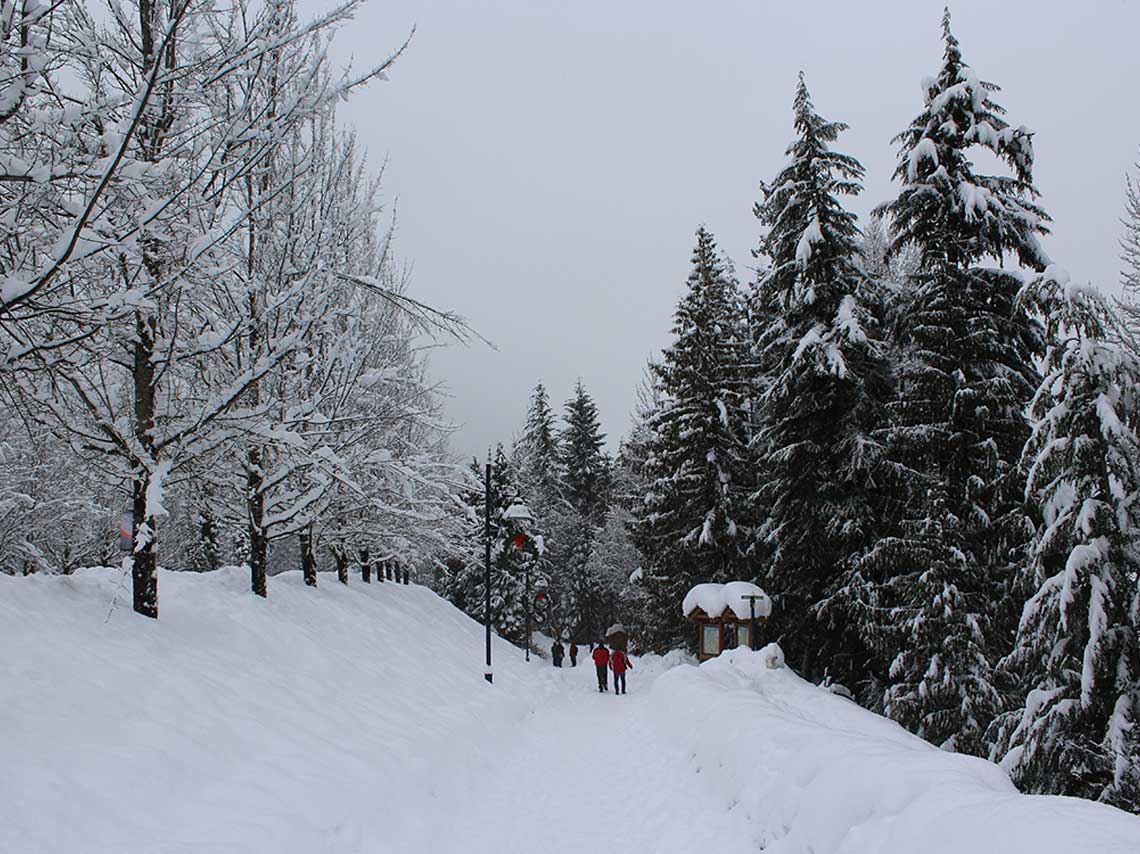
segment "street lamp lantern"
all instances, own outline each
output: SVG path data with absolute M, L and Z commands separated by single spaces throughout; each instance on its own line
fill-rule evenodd
M 522 526 L 528 525 L 534 521 L 534 517 L 527 505 L 520 502 L 514 503 L 503 512 L 503 518 L 512 523 Z

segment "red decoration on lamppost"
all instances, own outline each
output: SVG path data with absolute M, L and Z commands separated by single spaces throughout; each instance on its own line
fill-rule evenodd
M 514 538 L 514 544 L 516 549 L 520 551 L 522 550 L 525 544 L 526 539 L 525 534 L 521 533 L 517 533 Z

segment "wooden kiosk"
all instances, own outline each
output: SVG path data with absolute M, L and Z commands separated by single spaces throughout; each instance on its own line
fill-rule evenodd
M 738 647 L 758 648 L 764 624 L 772 609 L 770 597 L 759 587 L 749 582 L 736 581 L 723 584 L 706 583 L 696 585 L 685 596 L 682 607 L 685 618 L 698 624 L 698 658 L 702 662 L 718 655 L 721 651 Z M 755 622 L 756 638 L 751 632 Z
M 607 629 L 605 638 L 608 646 L 612 649 L 617 649 L 627 653 L 628 637 L 628 633 L 622 624 L 617 623 Z

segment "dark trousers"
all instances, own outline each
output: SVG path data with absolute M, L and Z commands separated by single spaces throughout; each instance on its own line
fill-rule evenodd
M 557 657 L 553 659 L 554 667 L 562 668 L 562 658 Z
M 599 690 L 607 690 L 608 686 L 608 678 L 606 665 L 596 665 Z
M 615 671 L 614 676 L 614 683 L 615 693 L 625 693 L 626 682 L 625 671 L 619 672 Z M 619 683 L 620 685 L 620 692 L 619 689 Z

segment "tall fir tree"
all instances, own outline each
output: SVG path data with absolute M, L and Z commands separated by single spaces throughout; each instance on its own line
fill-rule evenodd
M 577 513 L 599 526 L 602 522 L 607 508 L 608 496 L 609 460 L 604 452 L 605 434 L 601 432 L 596 405 L 582 383 L 577 381 L 573 397 L 565 403 L 565 427 L 560 436 L 566 499 Z
M 549 396 L 543 383 L 539 382 L 532 393 L 522 434 L 516 444 L 511 458 L 517 472 L 520 486 L 527 496 L 530 509 L 540 518 L 546 514 L 558 512 L 564 493 L 560 447 L 555 422 L 555 417 L 549 403 Z
M 786 151 L 787 162 L 771 184 L 762 186 L 764 197 L 754 213 L 766 229 L 760 253 L 768 262 L 756 289 L 757 314 L 776 319 L 757 331 L 756 353 L 767 379 L 757 401 L 755 446 L 762 475 L 755 499 L 769 514 L 760 534 L 771 554 L 768 587 L 780 598 L 772 629 L 780 632 L 786 652 L 804 677 L 864 681 L 871 661 L 856 625 L 859 615 L 842 592 L 845 573 L 875 538 L 884 503 L 883 449 L 874 434 L 883 424 L 893 382 L 878 339 L 883 301 L 875 283 L 860 268 L 859 233 L 854 215 L 843 208 L 841 197 L 860 193 L 863 169 L 858 161 L 829 147 L 848 126 L 822 118 L 815 110 L 801 72 L 793 103 L 795 138 Z
M 502 446 L 498 444 L 491 461 L 490 500 L 491 579 L 491 624 L 502 637 L 519 644 L 524 643 L 526 608 L 524 573 L 528 562 L 534 567 L 542 554 L 534 537 L 525 538 L 521 549 L 516 546 L 515 538 L 518 531 L 505 515 L 511 506 L 523 500 L 515 471 Z M 444 590 L 449 600 L 480 621 L 485 617 L 486 494 L 484 465 L 475 459 L 471 466 L 472 481 L 464 499 L 468 502 L 466 552 L 445 583 Z
M 743 302 L 730 264 L 723 258 L 712 235 L 702 226 L 697 232 L 687 290 L 676 310 L 673 329 L 674 343 L 664 352 L 662 362 L 651 366 L 660 393 L 660 408 L 647 419 L 648 443 L 644 472 L 648 485 L 642 504 L 635 509 L 632 527 L 635 542 L 646 563 L 646 587 L 649 598 L 647 642 L 659 649 L 691 641 L 691 634 L 679 611 L 687 588 L 700 581 L 753 580 L 756 571 L 746 556 L 751 526 L 747 499 L 752 490 L 752 471 L 747 452 L 748 349 Z
M 585 641 L 599 639 L 604 631 L 604 601 L 603 580 L 598 574 L 594 553 L 597 537 L 604 524 L 609 501 L 610 461 L 604 451 L 605 434 L 601 432 L 596 405 L 580 380 L 575 387 L 574 396 L 565 404 L 564 427 L 560 437 L 566 502 L 570 508 L 565 520 L 565 540 L 564 561 L 560 569 L 559 585 L 567 627 L 573 638 Z
M 1046 318 L 1049 343 L 1043 380 L 1031 407 L 1035 426 L 1024 455 L 1027 501 L 1040 510 L 1041 519 L 1025 574 L 1032 595 L 1023 612 L 1014 650 L 1001 664 L 1021 686 L 1020 706 L 997 720 L 993 758 L 1000 759 L 1020 788 L 1030 792 L 1073 795 L 1104 801 L 1134 812 L 1140 811 L 1140 549 L 1137 540 L 1140 505 L 1140 360 L 1115 341 L 1113 317 L 1097 292 L 1070 286 L 1067 274 L 1053 268 L 1026 289 L 1026 299 Z
M 532 393 L 523 430 L 513 449 L 511 461 L 517 476 L 519 487 L 534 518 L 529 535 L 542 538 L 543 548 L 532 568 L 532 581 L 536 583 L 540 580 L 548 584 L 558 575 L 565 562 L 568 545 L 565 520 L 569 512 L 569 506 L 564 497 L 563 470 L 555 419 L 544 384 L 539 382 Z
M 867 614 L 881 616 L 867 622 L 868 637 L 889 659 L 891 685 L 884 698 L 886 713 L 934 743 L 966 752 L 982 752 L 983 734 L 1001 702 L 993 683 L 992 663 L 1011 643 L 1017 617 L 1009 587 L 1027 537 L 1017 462 L 1029 432 L 1025 411 L 1039 380 L 1032 360 L 1042 349 L 1040 327 L 1015 300 L 1021 281 L 1012 257 L 1038 272 L 1048 263 L 1038 241 L 1049 218 L 1035 202 L 1031 132 L 1008 125 L 993 98 L 998 87 L 981 81 L 964 61 L 947 12 L 943 19 L 944 57 L 937 76 L 924 81 L 925 108 L 895 140 L 901 145 L 895 175 L 902 185 L 898 198 L 880 209 L 891 217 L 893 253 L 913 245 L 920 260 L 909 303 L 900 313 L 896 333 L 903 352 L 899 393 L 886 437 L 899 483 L 898 530 L 879 541 L 859 568 Z M 1012 170 L 1008 177 L 978 174 L 969 156 L 973 147 L 985 149 Z

